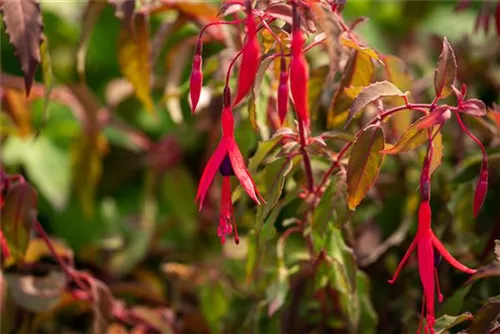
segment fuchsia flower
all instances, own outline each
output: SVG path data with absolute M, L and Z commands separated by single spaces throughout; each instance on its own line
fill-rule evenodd
M 436 280 L 440 303 L 443 298 L 439 290 L 439 284 L 437 270 L 434 265 L 435 259 L 435 249 L 447 261 L 455 268 L 468 274 L 474 274 L 476 270 L 468 268 L 453 257 L 446 249 L 431 229 L 431 209 L 428 201 L 422 201 L 419 207 L 418 224 L 417 233 L 406 253 L 398 266 L 393 278 L 388 282 L 392 284 L 395 282 L 400 272 L 410 256 L 417 246 L 419 274 L 424 291 L 423 304 L 425 307 L 426 326 L 424 328 L 425 333 L 434 333 L 433 327 L 435 322 L 435 309 L 434 305 L 435 291 L 435 280 Z
M 201 68 L 202 66 L 202 43 L 200 38 L 197 42 L 192 64 L 192 68 L 190 78 L 190 93 L 191 105 L 192 113 L 194 113 L 198 104 L 202 86 L 203 80 L 203 76 Z
M 308 91 L 308 85 L 307 87 L 309 73 L 308 72 L 308 65 L 303 52 L 302 51 L 304 40 L 300 28 L 300 17 L 297 13 L 295 6 L 294 9 L 294 23 L 292 35 L 291 55 L 292 57 L 290 67 L 290 78 L 291 92 L 297 113 L 297 117 L 307 125 L 309 124 Z
M 429 146 L 424 162 L 420 179 L 420 185 L 421 201 L 418 214 L 418 227 L 416 236 L 399 264 L 393 277 L 388 283 L 392 284 L 395 282 L 400 272 L 412 253 L 417 248 L 419 273 L 424 292 L 422 312 L 422 315 L 417 333 L 420 333 L 420 329 L 422 322 L 425 308 L 426 325 L 424 328 L 425 333 L 434 333 L 435 313 L 434 301 L 435 295 L 435 284 L 437 284 L 438 296 L 440 302 L 444 299 L 440 292 L 438 276 L 435 261 L 436 255 L 440 255 L 457 269 L 469 274 L 474 274 L 476 270 L 468 268 L 453 257 L 435 235 L 431 228 L 431 224 L 430 189 L 430 157 L 432 154 L 432 146 Z M 439 252 L 435 255 L 435 248 Z
M 241 64 L 238 79 L 238 86 L 237 95 L 233 105 L 238 104 L 245 95 L 249 92 L 254 81 L 258 70 L 260 54 L 260 46 L 257 37 L 257 27 L 252 12 L 252 8 L 249 2 L 248 6 L 247 23 L 247 39 L 243 49 Z
M 236 225 L 234 220 L 232 203 L 231 198 L 231 187 L 230 176 L 235 175 L 248 195 L 258 204 L 260 204 L 259 199 L 264 202 L 249 172 L 246 167 L 243 157 L 235 140 L 234 135 L 234 122 L 230 98 L 230 90 L 227 86 L 224 91 L 224 105 L 222 113 L 222 137 L 215 151 L 209 160 L 204 170 L 199 184 L 195 202 L 199 200 L 199 209 L 201 210 L 208 189 L 214 178 L 218 169 L 223 178 L 219 225 L 217 233 L 221 240 L 224 244 L 226 235 L 230 235 L 234 227 L 236 245 L 239 242 Z

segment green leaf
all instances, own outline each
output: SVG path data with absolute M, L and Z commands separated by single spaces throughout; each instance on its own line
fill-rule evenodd
M 376 180 L 378 176 L 383 157 L 382 150 L 384 146 L 384 136 L 383 129 L 378 125 L 373 125 L 366 128 L 360 135 L 354 144 L 350 154 L 347 170 L 347 182 L 348 204 L 350 210 L 354 210 L 356 207 L 366 195 Z
M 455 291 L 455 293 L 449 298 L 445 299 L 444 303 L 439 307 L 438 311 L 438 315 L 451 314 L 458 314 L 460 311 L 464 302 L 465 297 L 466 297 L 470 290 L 471 286 L 466 286 Z
M 70 159 L 68 153 L 57 146 L 49 139 L 42 134 L 34 141 L 31 137 L 24 141 L 17 137 L 10 137 L 5 141 L 2 152 L 3 163 L 9 165 L 22 164 L 26 171 L 29 178 L 36 186 L 39 191 L 56 209 L 60 209 L 64 208 L 67 202 L 70 191 Z
M 357 296 L 359 307 L 359 313 L 358 332 L 359 334 L 370 333 L 374 333 L 378 320 L 378 316 L 375 310 L 371 301 L 371 288 L 370 281 L 367 275 L 363 272 L 358 270 L 357 273 Z
M 449 330 L 450 329 L 466 321 L 470 321 L 473 317 L 471 313 L 467 312 L 466 312 L 456 316 L 450 316 L 445 314 L 437 319 L 434 326 L 435 334 L 442 334 Z
M 214 281 L 209 284 L 203 285 L 199 293 L 199 296 L 201 305 L 201 309 L 213 333 L 223 333 L 221 321 L 228 311 L 229 306 L 228 299 L 226 295 L 220 281 Z
M 280 158 L 265 166 L 257 184 L 262 186 L 261 189 L 266 202 L 258 209 L 262 208 L 262 217 L 265 218 L 276 205 L 282 193 L 286 178 L 286 177 L 292 169 L 293 165 L 292 160 L 285 158 Z
M 80 135 L 73 145 L 72 150 L 72 159 L 74 186 L 75 192 L 83 211 L 87 218 L 92 218 L 94 214 L 94 199 L 98 184 L 100 180 L 102 172 L 102 148 L 107 146 L 107 142 L 104 136 L 98 134 L 92 135 L 85 132 Z
M 452 87 L 455 81 L 457 69 L 457 65 L 455 56 L 453 50 L 446 37 L 444 37 L 442 51 L 439 57 L 437 66 L 435 70 L 434 79 L 434 86 L 436 97 L 444 98 L 448 96 L 452 91 Z
M 76 68 L 81 80 L 83 81 L 85 77 L 85 65 L 87 48 L 90 35 L 93 28 L 101 14 L 102 10 L 106 7 L 107 3 L 103 1 L 97 0 L 89 0 L 84 10 L 82 17 L 82 22 L 80 38 L 78 44 L 76 54 Z
M 487 303 L 480 308 L 474 315 L 471 325 L 468 330 L 468 333 L 487 333 L 492 328 L 494 319 L 497 319 L 500 312 L 500 295 L 492 298 L 488 299 Z
M 17 184 L 10 188 L 6 195 L 2 208 L 0 212 L 1 216 L 1 229 L 5 238 L 12 257 L 16 260 L 17 263 L 22 262 L 29 243 L 31 226 L 32 220 L 36 218 L 37 197 L 34 190 L 27 182 Z
M 349 110 L 349 114 L 346 125 L 348 125 L 353 118 L 363 109 L 370 103 L 375 101 L 380 98 L 384 97 L 395 96 L 405 96 L 409 93 L 404 93 L 399 90 L 395 85 L 387 81 L 380 81 L 382 82 L 377 82 L 365 87 L 354 100 Z
M 250 160 L 249 158 L 248 169 L 251 175 L 252 174 L 256 173 L 259 166 L 269 154 L 276 146 L 280 139 L 279 137 L 274 137 L 268 140 L 259 142 L 256 151 Z
M 266 290 L 266 298 L 269 305 L 268 308 L 268 316 L 271 317 L 284 305 L 286 297 L 288 293 L 289 288 L 288 275 L 288 271 L 282 262 L 278 267 L 277 272 L 277 277 L 275 281 L 269 285 L 269 286 Z
M 145 179 L 143 189 L 143 197 L 142 210 L 139 225 L 137 229 L 132 236 L 128 245 L 120 252 L 113 257 L 109 263 L 109 271 L 116 274 L 121 275 L 125 274 L 131 271 L 147 254 L 155 228 L 158 206 L 155 193 L 156 185 L 156 172 L 150 170 L 146 170 L 145 175 Z

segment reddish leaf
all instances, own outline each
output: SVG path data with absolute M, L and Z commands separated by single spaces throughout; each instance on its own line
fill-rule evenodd
M 26 95 L 29 95 L 34 78 L 36 69 L 40 62 L 40 45 L 42 41 L 42 34 L 43 26 L 41 13 L 39 4 L 33 0 L 8 0 L 1 2 L 2 6 L 3 19 L 5 24 L 6 31 L 9 37 L 10 42 L 14 47 L 17 56 L 20 61 L 24 75 Z
M 266 8 L 265 12 L 270 16 L 276 19 L 278 19 L 282 20 L 291 25 L 292 23 L 292 9 L 291 5 L 283 3 L 279 3 L 278 2 L 271 4 Z
M 480 174 L 475 190 L 473 207 L 474 217 L 478 217 L 477 216 L 484 202 L 486 196 L 488 185 L 488 161 L 485 155 L 482 162 Z
M 374 83 L 364 88 L 354 100 L 350 108 L 347 123 L 348 125 L 354 116 L 355 117 L 359 111 L 366 107 L 369 103 L 373 102 L 382 97 L 393 96 L 406 96 L 406 94 L 402 92 L 393 84 L 387 81 L 383 81 Z
M 6 196 L 4 204 L 1 211 L 1 230 L 2 230 L 12 256 L 18 261 L 22 261 L 28 246 L 30 235 L 30 230 L 31 222 L 36 212 L 36 206 L 37 196 L 33 188 L 28 183 L 20 183 L 10 188 Z
M 383 129 L 378 125 L 373 125 L 366 128 L 360 135 L 354 144 L 350 154 L 347 170 L 347 179 L 348 205 L 350 210 L 354 210 L 371 188 L 378 176 L 383 156 L 381 152 L 384 147 L 384 136 Z
M 451 111 L 445 106 L 440 106 L 436 108 L 428 115 L 423 117 L 419 120 L 418 126 L 417 124 L 418 129 L 424 129 L 438 125 L 442 124 L 451 117 Z
M 481 100 L 475 99 L 467 99 L 462 105 L 462 107 L 460 111 L 467 114 L 480 117 L 485 115 L 486 113 L 486 108 L 485 104 Z
M 443 98 L 447 97 L 452 91 L 452 87 L 454 83 L 456 76 L 457 68 L 456 59 L 452 48 L 445 36 L 443 42 L 443 46 L 441 54 L 440 54 L 437 66 L 435 70 L 434 81 L 434 85 L 436 97 Z

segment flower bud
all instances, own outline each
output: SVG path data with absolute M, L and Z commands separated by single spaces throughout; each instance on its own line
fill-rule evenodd
M 278 95 L 277 99 L 278 105 L 278 112 L 281 124 L 283 124 L 288 108 L 288 95 L 289 91 L 288 82 L 288 74 L 286 68 L 286 62 L 283 57 L 281 60 L 281 67 L 279 84 L 278 89 Z
M 202 47 L 201 40 L 198 40 L 196 47 L 195 53 L 193 58 L 191 75 L 190 76 L 190 92 L 191 106 L 193 115 L 198 104 L 202 86 L 203 82 L 203 75 L 201 70 L 202 64 L 202 60 L 201 51 Z

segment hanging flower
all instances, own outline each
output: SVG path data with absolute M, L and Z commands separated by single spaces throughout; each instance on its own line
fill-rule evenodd
M 422 201 L 419 207 L 418 220 L 418 228 L 417 233 L 409 248 L 398 266 L 393 278 L 389 281 L 390 285 L 394 283 L 409 257 L 415 249 L 417 247 L 419 273 L 424 292 L 423 303 L 425 310 L 422 315 L 421 322 L 425 312 L 426 324 L 423 330 L 427 333 L 434 333 L 435 313 L 434 301 L 435 295 L 435 283 L 438 283 L 439 302 L 443 301 L 439 289 L 439 285 L 437 271 L 435 264 L 435 250 L 447 261 L 455 268 L 468 274 L 474 274 L 476 270 L 468 268 L 453 257 L 435 235 L 431 228 L 431 209 L 428 201 Z
M 258 42 L 256 25 L 252 10 L 251 4 L 249 2 L 248 6 L 247 21 L 246 25 L 247 29 L 247 39 L 243 49 L 241 64 L 238 79 L 238 86 L 237 95 L 233 105 L 235 105 L 240 102 L 243 97 L 249 92 L 253 84 L 258 70 L 260 54 L 260 46 Z
M 243 157 L 234 137 L 234 121 L 230 101 L 230 91 L 227 86 L 224 91 L 224 106 L 222 114 L 222 137 L 216 149 L 209 160 L 204 170 L 199 184 L 195 202 L 199 201 L 199 209 L 201 210 L 208 189 L 214 178 L 218 170 L 223 177 L 223 182 L 218 235 L 221 239 L 221 243 L 225 243 L 225 236 L 231 234 L 234 227 L 235 235 L 235 241 L 238 245 L 239 241 L 236 226 L 234 221 L 231 197 L 231 189 L 230 176 L 235 175 L 248 195 L 258 204 L 260 204 L 259 200 L 264 201 L 257 188 L 249 172 L 246 167 Z

